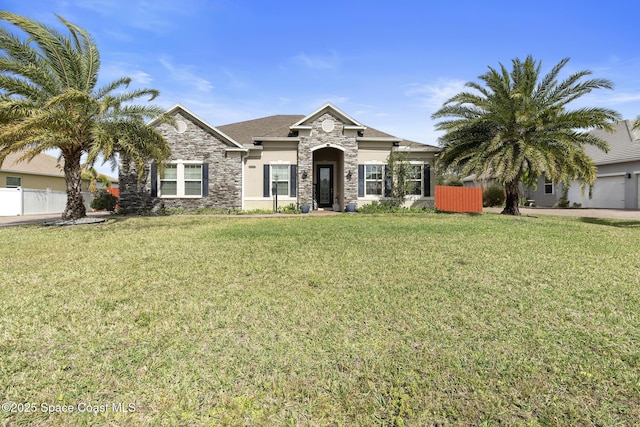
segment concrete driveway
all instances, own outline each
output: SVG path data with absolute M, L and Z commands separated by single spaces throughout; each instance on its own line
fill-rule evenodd
M 605 218 L 612 219 L 621 219 L 636 220 L 640 221 L 640 210 L 603 209 L 575 208 L 577 209 L 535 208 L 522 208 L 521 206 L 520 211 L 522 215 L 532 215 L 530 216 L 545 215 L 567 216 L 580 217 Z M 483 208 L 483 212 L 500 213 L 503 208 Z
M 46 214 L 42 215 L 34 215 L 12 216 L 0 216 L 0 227 L 3 227 L 32 224 L 40 224 L 47 222 L 55 221 L 61 219 L 61 214 Z M 87 217 L 94 217 L 99 218 L 104 217 L 109 218 L 112 214 L 108 212 L 87 212 Z

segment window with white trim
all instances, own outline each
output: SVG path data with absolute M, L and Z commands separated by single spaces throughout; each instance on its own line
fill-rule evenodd
M 549 179 L 545 176 L 544 190 L 544 194 L 554 194 L 554 186 L 553 181 Z
M 384 165 L 365 165 L 365 195 L 382 195 L 383 183 Z
M 202 164 L 179 163 L 167 164 L 160 175 L 159 197 L 202 197 Z
M 412 195 L 422 195 L 422 185 L 423 181 L 422 178 L 423 165 L 408 165 L 407 178 L 406 176 L 407 193 L 405 194 Z
M 272 195 L 276 195 L 276 187 L 277 189 L 277 194 L 280 196 L 289 196 L 289 175 L 290 165 L 285 165 L 271 164 L 271 191 Z
M 184 164 L 184 186 L 185 196 L 202 196 L 202 165 L 198 164 Z
M 21 177 L 6 176 L 6 188 L 14 188 L 21 187 Z

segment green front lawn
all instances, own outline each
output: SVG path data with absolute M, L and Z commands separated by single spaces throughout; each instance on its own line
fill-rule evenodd
M 571 218 L 438 214 L 395 216 L 342 215 L 328 217 L 234 218 L 198 216 L 114 219 L 105 224 L 56 228 L 33 226 L 0 228 L 0 402 L 15 402 L 11 409 L 31 413 L 0 412 L 0 424 L 19 425 L 421 425 L 633 425 L 640 417 L 640 222 L 586 221 Z

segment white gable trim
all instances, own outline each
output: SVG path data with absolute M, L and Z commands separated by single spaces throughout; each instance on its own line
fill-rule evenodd
M 244 147 L 229 136 L 215 127 L 211 125 L 203 119 L 179 103 L 177 103 L 165 112 L 170 115 L 175 113 L 181 111 L 185 113 L 190 116 L 194 120 L 200 123 L 204 127 L 221 137 L 233 145 L 237 148 L 244 149 Z M 148 123 L 148 125 L 153 126 L 159 122 L 159 118 L 155 118 Z
M 290 125 L 290 129 L 294 129 L 298 130 L 303 129 L 307 129 L 311 128 L 307 125 L 304 125 L 305 122 L 311 121 L 320 116 L 322 112 L 330 111 L 339 117 L 345 122 L 349 129 L 366 129 L 366 126 L 358 122 L 350 116 L 339 109 L 332 104 L 328 102 L 313 112 L 291 126 Z

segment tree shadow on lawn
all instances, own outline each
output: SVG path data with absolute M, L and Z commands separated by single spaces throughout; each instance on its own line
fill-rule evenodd
M 640 221 L 634 220 L 624 220 L 603 218 L 587 217 L 579 217 L 578 220 L 585 223 L 610 226 L 621 228 L 640 228 Z

